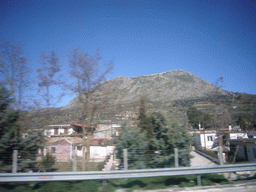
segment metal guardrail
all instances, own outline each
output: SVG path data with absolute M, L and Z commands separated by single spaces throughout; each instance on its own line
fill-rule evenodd
M 256 171 L 256 163 L 250 164 L 237 164 L 217 166 L 192 167 L 174 168 L 152 169 L 127 170 L 111 171 L 107 171 L 73 172 L 48 172 L 40 173 L 42 172 L 36 173 L 0 173 L 0 182 L 16 182 L 39 181 L 60 181 L 83 180 L 104 180 L 115 179 L 128 178 L 151 177 L 166 176 L 189 175 L 199 175 L 209 173 L 214 173 L 235 172 L 252 171 Z

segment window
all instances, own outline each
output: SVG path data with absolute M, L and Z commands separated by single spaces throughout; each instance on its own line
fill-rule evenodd
M 255 148 L 253 149 L 254 153 L 254 158 L 256 158 L 256 149 Z
M 68 134 L 68 129 L 66 128 L 64 128 L 64 134 Z
M 82 146 L 77 146 L 77 150 L 81 151 L 82 150 Z
M 51 147 L 51 153 L 54 154 L 55 154 L 56 149 L 54 148 L 56 147 Z
M 213 141 L 213 136 L 207 136 L 207 140 L 209 141 Z
M 58 135 L 58 128 L 54 128 L 54 135 Z

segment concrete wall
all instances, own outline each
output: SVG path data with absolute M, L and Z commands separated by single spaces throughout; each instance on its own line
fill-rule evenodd
M 67 143 L 65 144 L 52 144 L 49 146 L 47 146 L 47 152 L 50 152 L 51 154 L 51 148 L 54 147 L 55 147 L 55 153 L 53 154 L 55 157 L 57 162 L 58 161 L 68 161 L 72 159 L 72 145 Z

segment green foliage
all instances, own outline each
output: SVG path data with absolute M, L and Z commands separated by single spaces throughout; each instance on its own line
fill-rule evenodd
M 190 157 L 189 153 L 190 153 L 189 147 L 192 141 L 190 136 L 187 132 L 184 127 L 182 127 L 176 122 L 172 123 L 168 123 L 164 116 L 160 113 L 155 113 L 151 115 L 151 118 L 154 132 L 154 136 L 149 143 L 150 145 L 152 155 L 152 160 L 150 163 L 150 167 L 155 168 L 161 168 L 174 166 L 174 148 L 178 148 L 180 150 L 179 155 L 179 166 L 189 166 L 190 162 Z
M 46 155 L 42 157 L 41 161 L 38 162 L 39 170 L 42 171 L 50 172 L 53 171 L 53 168 L 52 168 L 55 163 L 55 158 L 51 153 L 47 153 Z
M 116 138 L 115 144 L 117 152 L 117 158 L 121 159 L 121 168 L 123 165 L 123 149 L 128 149 L 128 165 L 129 169 L 148 168 L 161 168 L 174 166 L 174 148 L 180 149 L 179 158 L 179 166 L 188 166 L 190 163 L 190 152 L 189 147 L 191 143 L 191 136 L 187 132 L 185 128 L 180 126 L 178 123 L 172 123 L 168 122 L 164 115 L 158 112 L 155 112 L 148 116 L 140 110 L 139 122 L 138 127 L 132 129 L 129 125 L 126 124 L 125 123 L 120 132 L 120 136 Z M 145 125 L 143 122 L 141 117 L 147 120 Z
M 201 123 L 202 113 L 202 112 L 198 110 L 194 107 L 189 107 L 187 111 L 187 114 L 189 122 L 192 126 L 194 128 L 198 128 L 199 124 L 200 121 Z
M 189 122 L 193 128 L 199 128 L 199 123 L 202 125 L 200 126 L 204 128 L 208 128 L 212 127 L 212 118 L 209 114 L 205 113 L 202 112 L 195 107 L 189 107 L 187 111 L 187 114 Z
M 256 97 L 255 95 L 243 94 L 236 94 L 236 102 L 238 103 L 235 109 L 232 109 L 233 117 L 233 118 L 237 125 L 241 125 L 239 126 L 244 130 L 251 130 L 256 129 Z
M 123 160 L 123 149 L 128 149 L 128 165 L 129 169 L 139 169 L 146 168 L 145 155 L 145 148 L 147 148 L 147 141 L 146 136 L 144 132 L 140 132 L 140 130 L 135 128 L 131 128 L 131 127 L 126 121 L 122 126 L 119 136 L 115 138 L 115 149 L 117 152 L 116 157 L 121 160 L 120 164 L 120 168 L 124 167 Z
M 0 172 L 11 172 L 12 168 L 12 156 L 13 150 L 18 150 L 18 157 L 19 155 L 17 171 L 27 171 L 34 168 L 36 164 L 37 151 L 43 142 L 42 136 L 38 135 L 39 134 L 33 135 L 28 136 L 30 137 L 21 138 L 20 127 L 17 122 L 19 118 L 19 112 L 11 109 L 10 106 L 12 101 L 9 96 L 8 92 L 5 88 L 1 88 L 0 91 L 0 149 Z
M 146 98 L 144 95 L 140 100 L 139 111 L 138 122 L 139 120 L 138 125 L 138 126 L 140 129 L 142 133 L 144 131 L 146 133 L 147 139 L 150 139 L 152 136 L 152 127 L 150 123 L 150 119 L 151 118 L 147 117 L 146 110 Z

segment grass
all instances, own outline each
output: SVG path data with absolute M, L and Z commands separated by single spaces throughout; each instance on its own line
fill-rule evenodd
M 118 189 L 124 188 L 128 191 L 139 190 L 143 190 L 164 189 L 169 188 L 174 186 L 185 187 L 192 187 L 197 185 L 197 175 L 186 175 L 184 176 L 162 177 L 158 177 L 131 179 L 120 179 L 110 180 L 106 182 L 96 180 L 84 181 L 76 181 L 54 182 L 33 182 L 11 183 L 0 183 L 0 192 L 5 191 L 12 191 L 14 192 L 18 191 L 22 191 L 45 192 L 43 191 L 52 192 L 61 192 L 70 191 L 75 192 L 84 191 L 91 192 L 110 191 L 108 192 L 114 191 Z M 213 174 L 205 174 L 201 176 L 201 183 L 203 186 L 219 184 L 226 184 L 230 183 L 223 175 Z

